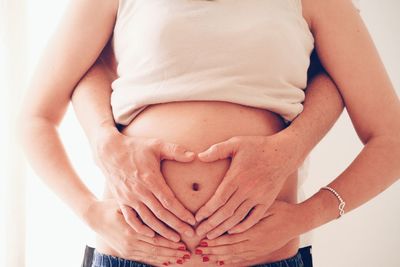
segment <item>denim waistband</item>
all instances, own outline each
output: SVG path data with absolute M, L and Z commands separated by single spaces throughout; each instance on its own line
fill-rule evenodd
M 95 250 L 94 250 L 92 267 L 151 267 L 152 265 L 147 264 L 135 261 L 125 259 L 109 255 L 103 254 Z M 289 258 L 275 262 L 257 265 L 254 265 L 254 267 L 304 267 L 300 251 L 298 251 L 297 254 L 290 258 Z
M 255 267 L 304 267 L 304 265 L 300 251 L 298 251 L 297 254 L 290 258 L 289 258 L 275 262 L 257 265 L 252 266 Z
M 153 266 L 143 263 L 134 261 L 121 258 L 101 253 L 96 250 L 94 250 L 93 257 L 93 262 L 91 266 L 94 267 L 146 267 Z

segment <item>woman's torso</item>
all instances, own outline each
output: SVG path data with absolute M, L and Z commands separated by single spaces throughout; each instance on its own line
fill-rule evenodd
M 226 140 L 234 136 L 247 135 L 271 135 L 281 130 L 284 126 L 283 120 L 276 114 L 269 111 L 226 102 L 212 101 L 187 101 L 158 104 L 150 106 L 137 116 L 122 132 L 127 135 L 154 138 L 159 138 L 167 142 L 171 142 L 183 145 L 188 149 L 197 153 L 205 150 L 213 144 Z M 168 184 L 184 206 L 194 213 L 212 196 L 230 165 L 230 159 L 219 160 L 207 164 L 196 159 L 189 163 L 184 163 L 168 160 L 161 161 L 161 170 Z M 295 254 L 298 248 L 298 239 L 294 239 L 284 247 L 268 255 L 264 255 L 250 264 L 275 261 L 289 257 Z M 290 176 L 279 194 L 278 199 L 294 203 L 297 199 L 297 171 Z M 104 253 L 118 256 L 122 256 L 104 243 L 98 240 L 97 249 Z M 203 237 L 189 238 L 184 237 L 183 240 L 191 251 Z M 201 257 L 194 255 L 184 266 L 199 266 L 203 263 Z M 104 198 L 113 197 L 107 187 L 104 194 Z M 192 183 L 196 183 L 200 186 L 197 192 L 192 189 Z
M 301 112 L 310 54 L 313 48 L 313 38 L 301 14 L 301 0 L 202 1 L 188 0 L 119 0 L 120 5 L 113 37 L 113 45 L 118 66 L 117 70 L 118 78 L 112 83 L 113 91 L 111 102 L 116 123 L 127 125 L 123 132 L 128 135 L 160 138 L 168 142 L 178 143 L 197 153 L 214 144 L 238 135 L 270 135 L 282 129 L 285 125 L 282 119 L 291 120 Z M 185 207 L 194 212 L 212 196 L 230 165 L 229 159 L 204 164 L 197 159 L 189 164 L 166 160 L 161 163 L 161 170 L 168 184 Z M 248 264 L 276 261 L 294 255 L 298 248 L 298 237 L 283 247 Z M 297 171 L 288 178 L 277 199 L 296 203 L 297 183 Z M 96 247 L 103 253 L 121 256 L 99 240 Z M 185 266 L 203 266 L 202 258 L 194 256 Z M 203 237 L 183 239 L 191 250 Z M 192 183 L 199 183 L 199 191 L 193 191 Z M 112 197 L 107 187 L 104 197 Z

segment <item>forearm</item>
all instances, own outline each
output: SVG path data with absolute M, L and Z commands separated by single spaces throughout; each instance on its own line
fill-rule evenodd
M 382 192 L 399 179 L 400 175 L 400 166 L 399 162 L 400 156 L 400 142 L 397 136 L 380 136 L 371 138 L 348 168 L 343 172 L 333 181 L 329 185 L 337 191 L 346 203 L 345 208 L 346 213 L 358 207 Z M 310 230 L 318 227 L 338 217 L 339 213 L 338 206 L 338 199 L 330 192 L 326 190 L 321 190 L 305 201 L 300 204 L 302 217 L 305 219 L 302 232 L 306 232 Z
M 44 118 L 30 116 L 25 119 L 24 126 L 20 126 L 20 138 L 24 148 L 27 157 L 32 167 L 40 178 L 50 187 L 52 191 L 66 203 L 81 219 L 86 220 L 86 211 L 96 198 L 87 188 L 82 182 L 73 168 L 69 160 L 62 144 L 55 124 Z
M 107 69 L 105 63 L 98 59 L 85 76 L 76 87 L 72 96 L 71 99 L 77 117 L 91 145 L 93 146 L 101 129 L 105 129 L 113 131 L 117 131 L 115 123 L 112 115 L 111 102 L 111 94 L 112 90 L 111 88 L 112 76 Z
M 306 96 L 303 104 L 304 108 L 302 112 L 291 122 L 291 124 L 279 133 L 282 136 L 289 139 L 292 144 L 297 146 L 296 152 L 298 153 L 299 165 L 303 162 L 305 158 L 311 151 L 327 133 L 332 127 L 342 112 L 344 107 L 344 104 L 341 96 L 336 86 L 327 74 L 323 71 L 321 71 L 312 78 L 308 84 L 305 94 Z

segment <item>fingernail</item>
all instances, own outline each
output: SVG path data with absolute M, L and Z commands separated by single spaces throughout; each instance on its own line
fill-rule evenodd
M 220 265 L 224 265 L 224 261 L 219 261 L 218 264 Z
M 188 151 L 186 151 L 185 154 L 185 156 L 190 157 L 194 155 L 194 152 Z
M 163 264 L 164 266 L 168 266 L 169 264 L 165 262 Z
M 190 254 L 186 254 L 182 257 L 185 259 L 190 259 Z
M 213 234 L 207 234 L 207 236 L 206 237 L 211 240 L 212 239 L 216 238 L 217 237 Z
M 194 225 L 196 224 L 196 219 L 192 218 L 189 218 L 187 221 L 189 224 Z
M 195 254 L 200 255 L 203 253 L 202 250 L 198 249 L 195 249 Z
M 186 249 L 186 247 L 184 246 L 180 246 L 179 245 L 178 250 L 185 251 Z
M 206 256 L 203 257 L 203 262 L 208 262 L 209 260 L 210 259 Z
M 175 242 L 179 242 L 180 241 L 180 237 L 178 236 L 171 236 L 171 239 Z
M 208 247 L 208 243 L 204 241 L 201 241 L 200 244 L 201 247 Z
M 195 218 L 197 222 L 199 222 L 203 220 L 203 216 L 199 215 L 195 215 L 197 216 Z
M 179 259 L 175 262 L 179 264 L 183 264 L 183 260 L 181 259 Z

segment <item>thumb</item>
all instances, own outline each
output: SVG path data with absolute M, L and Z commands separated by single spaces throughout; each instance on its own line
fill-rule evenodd
M 211 146 L 206 150 L 198 154 L 198 157 L 201 161 L 206 162 L 212 162 L 218 160 L 227 159 L 225 158 L 231 157 L 236 153 L 237 143 L 231 139 L 215 144 Z
M 188 162 L 192 161 L 195 157 L 195 153 L 186 149 L 186 148 L 181 145 L 178 144 L 165 142 L 161 144 L 160 149 L 160 153 L 161 159 L 176 160 L 174 161 L 184 162 Z

